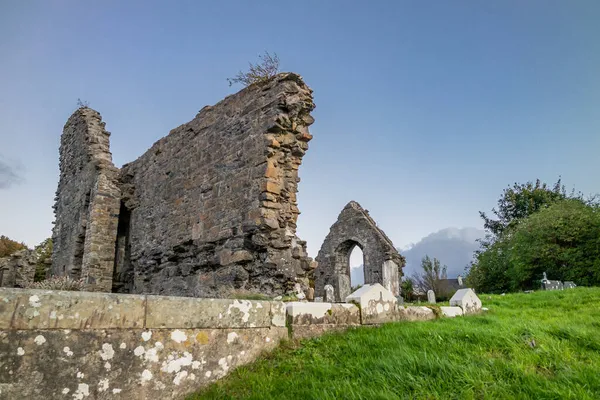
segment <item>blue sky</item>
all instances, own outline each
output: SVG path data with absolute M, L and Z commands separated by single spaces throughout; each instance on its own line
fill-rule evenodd
M 600 191 L 600 3 L 596 1 L 392 1 L 388 2 L 316 1 L 289 2 L 245 1 L 20 1 L 0 0 L 0 233 L 33 245 L 51 235 L 52 205 L 58 179 L 58 149 L 61 130 L 80 97 L 101 113 L 110 132 L 114 164 L 132 161 L 173 128 L 192 119 L 204 105 L 213 104 L 240 88 L 229 87 L 226 81 L 265 50 L 279 54 L 283 70 L 298 72 L 314 90 L 315 102 L 313 140 L 301 166 L 299 236 L 308 242 L 310 255 L 315 255 L 331 224 L 348 201 L 355 200 L 364 206 L 399 248 L 443 228 L 468 226 L 481 227 L 478 211 L 492 209 L 504 186 L 538 178 L 553 183 L 561 174 L 566 185 L 587 193 Z

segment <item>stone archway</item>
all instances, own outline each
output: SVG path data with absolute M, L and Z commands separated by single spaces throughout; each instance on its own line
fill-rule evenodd
M 356 201 L 351 201 L 344 208 L 331 228 L 316 258 L 318 265 L 315 271 L 315 295 L 320 297 L 324 296 L 324 286 L 328 284 L 333 285 L 336 301 L 344 301 L 348 294 L 350 283 L 350 272 L 349 257 L 352 250 L 355 246 L 359 246 L 363 252 L 364 264 L 364 276 L 365 284 L 380 283 L 396 296 L 400 296 L 400 280 L 405 262 L 404 258 L 398 252 L 391 241 L 362 207 Z

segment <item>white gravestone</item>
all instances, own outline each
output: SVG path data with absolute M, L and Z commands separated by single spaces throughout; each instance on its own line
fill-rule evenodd
M 435 294 L 433 290 L 428 290 L 427 293 L 428 302 L 432 304 L 436 304 L 436 299 Z
M 334 291 L 334 290 L 333 286 L 328 284 L 324 286 L 325 296 L 324 301 L 328 303 L 332 303 L 335 302 Z
M 450 306 L 457 306 L 462 308 L 464 314 L 476 313 L 481 311 L 482 305 L 481 301 L 471 287 L 459 290 L 454 294 L 450 300 Z

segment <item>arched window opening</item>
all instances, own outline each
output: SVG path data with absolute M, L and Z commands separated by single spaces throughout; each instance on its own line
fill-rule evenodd
M 352 290 L 353 291 L 363 285 L 365 281 L 364 268 L 364 257 L 363 252 L 359 246 L 355 245 L 351 252 L 349 257 L 350 277 L 350 282 Z

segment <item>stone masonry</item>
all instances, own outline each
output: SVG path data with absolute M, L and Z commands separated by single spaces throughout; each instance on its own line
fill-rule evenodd
M 353 201 L 347 204 L 330 230 L 316 258 L 318 266 L 315 272 L 315 296 L 324 296 L 324 287 L 329 284 L 334 286 L 335 301 L 341 302 L 345 301 L 344 289 L 340 287 L 342 283 L 349 280 L 350 272 L 349 257 L 354 247 L 359 246 L 363 252 L 365 284 L 381 284 L 395 296 L 399 296 L 400 292 L 399 286 L 402 275 L 401 269 L 405 266 L 404 257 L 399 254 L 392 242 L 369 215 L 367 210 L 363 209 L 357 202 Z
M 61 138 L 60 155 L 60 178 L 54 206 L 56 218 L 53 235 L 52 275 L 68 275 L 76 279 L 83 278 L 88 290 L 111 291 L 118 217 L 120 204 L 120 191 L 118 187 L 118 169 L 113 165 L 109 145 L 110 133 L 105 130 L 105 125 L 99 113 L 87 107 L 82 107 L 75 111 L 66 124 Z
M 247 291 L 275 295 L 290 291 L 297 282 L 304 288 L 308 288 L 308 278 L 315 264 L 306 254 L 306 243 L 296 236 L 298 170 L 311 138 L 308 128 L 314 121 L 310 114 L 313 109 L 312 91 L 297 74 L 283 73 L 264 83 L 252 85 L 214 105 L 204 107 L 193 120 L 174 129 L 140 157 L 119 170 L 112 165 L 108 144 L 108 134 L 97 112 L 88 108 L 78 109 L 66 124 L 61 143 L 61 175 L 55 208 L 56 220 L 54 235 L 53 274 L 85 277 L 89 290 L 209 297 L 228 297 L 235 291 Z
M 24 249 L 14 253 L 7 257 L 0 258 L 0 287 L 18 287 L 22 288 L 27 286 L 34 281 L 37 260 L 33 250 Z

